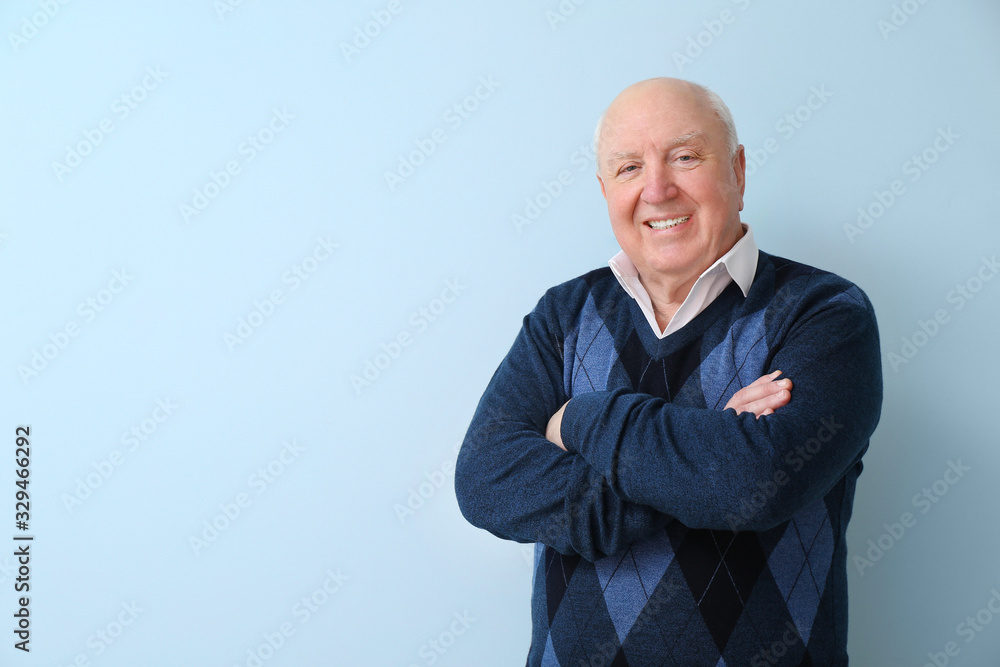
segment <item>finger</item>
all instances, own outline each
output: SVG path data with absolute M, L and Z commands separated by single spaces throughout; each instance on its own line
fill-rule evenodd
M 787 389 L 783 389 L 775 393 L 749 403 L 742 407 L 746 410 L 751 411 L 758 415 L 763 414 L 767 409 L 772 411 L 785 405 L 790 401 L 791 395 Z
M 727 402 L 724 409 L 733 409 L 739 414 L 748 409 L 747 405 L 784 389 L 790 390 L 792 386 L 791 380 L 785 378 L 775 381 L 773 379 L 783 372 L 779 370 L 759 378 L 750 385 L 742 388 L 731 397 Z
M 791 381 L 786 378 L 778 381 L 769 381 L 759 384 L 755 383 L 740 390 L 733 398 L 736 404 L 744 406 L 784 390 L 791 390 Z
M 762 376 L 748 386 L 754 386 L 766 383 L 772 381 L 781 374 L 780 369 L 769 374 Z
M 745 403 L 739 406 L 741 411 L 751 411 L 759 416 L 766 410 L 771 409 L 772 411 L 786 404 L 790 401 L 790 392 L 786 389 L 782 389 L 776 392 Z

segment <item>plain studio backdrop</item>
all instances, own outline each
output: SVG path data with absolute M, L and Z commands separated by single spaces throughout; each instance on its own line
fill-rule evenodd
M 749 161 L 745 216 L 762 249 L 839 273 L 866 290 L 880 319 L 886 402 L 860 478 L 850 532 L 850 654 L 857 665 L 997 665 L 1000 530 L 995 380 L 1000 303 L 997 160 L 1000 149 L 1000 6 L 991 0 L 808 3 L 714 0 L 710 2 L 379 2 L 341 3 L 208 0 L 167 3 L 10 0 L 0 10 L 0 155 L 0 426 L 9 453 L 0 471 L 9 545 L 0 554 L 0 607 L 8 628 L 0 662 L 12 665 L 295 665 L 522 665 L 530 638 L 531 547 L 500 540 L 462 520 L 452 486 L 456 450 L 487 382 L 544 289 L 604 264 L 617 249 L 594 173 L 590 141 L 599 114 L 624 86 L 655 75 L 687 77 L 713 88 L 730 104 Z M 30 654 L 14 649 L 19 575 L 13 536 L 30 534 Z M 30 521 L 22 532 L 15 525 L 15 427 L 30 424 Z

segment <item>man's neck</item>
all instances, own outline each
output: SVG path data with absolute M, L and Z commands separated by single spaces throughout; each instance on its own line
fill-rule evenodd
M 738 234 L 717 257 L 696 273 L 690 273 L 683 276 L 655 273 L 644 275 L 638 271 L 639 279 L 649 296 L 657 323 L 661 331 L 665 330 L 671 320 L 685 300 L 698 279 L 705 270 L 721 257 L 728 253 L 746 233 L 746 229 L 741 222 Z
M 640 274 L 639 279 L 649 296 L 657 323 L 661 331 L 665 330 L 671 319 L 683 303 L 699 276 L 688 277 L 682 284 L 661 275 L 653 275 L 648 279 Z

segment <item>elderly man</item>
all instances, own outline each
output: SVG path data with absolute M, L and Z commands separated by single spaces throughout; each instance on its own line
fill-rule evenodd
M 857 286 L 833 274 L 757 250 L 750 227 L 740 221 L 745 183 L 745 155 L 725 104 L 702 86 L 674 79 L 652 79 L 628 87 L 609 106 L 596 133 L 598 177 L 620 251 L 609 265 L 549 289 L 530 314 L 479 403 L 458 458 L 455 481 L 460 509 L 470 522 L 504 539 L 536 543 L 529 665 L 706 665 L 846 665 L 847 609 L 846 533 L 863 454 L 880 415 L 882 384 L 877 325 L 870 301 Z

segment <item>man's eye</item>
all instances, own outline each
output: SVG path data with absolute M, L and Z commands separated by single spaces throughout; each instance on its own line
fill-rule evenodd
M 631 171 L 629 170 L 637 169 L 637 165 L 627 165 L 621 169 L 620 173 L 625 173 Z

